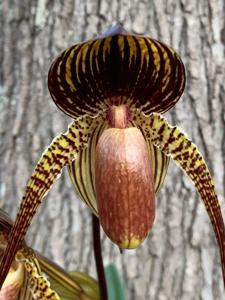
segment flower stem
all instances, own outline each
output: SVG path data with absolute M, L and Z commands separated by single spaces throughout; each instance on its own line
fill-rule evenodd
M 101 246 L 100 233 L 100 227 L 99 220 L 93 213 L 92 216 L 92 229 L 93 239 L 94 253 L 96 266 L 98 277 L 100 289 L 100 299 L 103 300 L 108 300 L 107 289 L 106 281 L 105 276 L 103 263 Z

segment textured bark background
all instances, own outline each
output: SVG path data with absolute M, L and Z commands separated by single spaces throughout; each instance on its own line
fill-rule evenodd
M 122 21 L 127 30 L 147 35 L 162 40 L 176 49 L 185 63 L 187 75 L 187 84 L 185 92 L 178 104 L 167 115 L 171 122 L 183 128 L 197 145 L 203 154 L 214 177 L 222 208 L 225 215 L 225 19 L 225 0 L 219 0 L 135 0 L 131 1 L 119 0 L 69 0 L 65 1 L 47 0 L 0 0 L 0 131 L 0 207 L 6 210 L 14 218 L 26 183 L 42 152 L 55 136 L 66 129 L 71 120 L 57 109 L 50 97 L 47 87 L 47 73 L 52 60 L 59 52 L 75 43 L 95 36 L 106 29 L 114 21 Z M 149 237 L 137 251 L 126 251 L 123 255 L 102 235 L 103 249 L 105 264 L 115 262 L 122 274 L 126 285 L 129 300 L 200 299 L 207 300 L 224 299 L 224 292 L 219 255 L 212 228 L 203 206 L 191 183 L 172 161 L 164 187 L 157 197 L 157 216 L 154 227 Z M 46 198 L 27 235 L 29 244 L 68 269 L 88 271 L 95 277 L 95 266 L 93 256 L 91 236 L 91 219 L 88 212 L 74 194 L 73 188 L 66 170 Z

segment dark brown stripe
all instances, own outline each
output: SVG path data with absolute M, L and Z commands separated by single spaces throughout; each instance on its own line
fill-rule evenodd
M 85 160 L 85 155 L 84 151 L 81 151 L 80 156 L 79 162 L 80 178 L 80 185 L 82 186 L 83 190 L 83 198 L 84 198 L 86 203 L 88 203 L 91 208 L 94 209 L 93 205 L 92 204 L 89 200 L 89 197 L 86 191 L 87 191 L 86 181 L 85 183 L 83 177 L 83 175 L 84 177 L 83 172 L 86 172 L 86 167 L 84 171 L 83 168 L 83 167 L 87 165 L 86 164 L 82 164 L 83 160 Z
M 172 53 L 166 45 L 144 37 L 126 34 L 119 34 L 98 39 L 94 41 L 89 41 L 70 48 L 67 53 L 60 55 L 53 64 L 49 72 L 49 89 L 52 96 L 58 107 L 71 116 L 76 117 L 82 114 L 96 115 L 101 109 L 107 109 L 109 105 L 116 104 L 127 104 L 134 108 L 138 108 L 147 114 L 154 112 L 164 112 L 174 105 L 179 98 L 184 88 L 184 77 L 185 77 L 183 64 L 177 55 Z M 71 80 L 75 88 L 75 92 L 71 87 L 66 80 L 66 64 L 70 55 L 73 55 L 71 62 Z M 164 51 L 168 56 L 168 62 L 171 68 L 171 72 L 169 76 L 167 85 L 165 87 L 165 82 L 168 72 L 165 68 L 166 61 L 163 55 Z M 154 63 L 156 62 L 151 44 L 159 57 L 159 71 Z M 57 70 L 61 61 L 60 73 L 58 77 Z M 86 58 L 83 57 L 86 50 Z M 76 68 L 78 68 L 78 74 L 76 74 Z M 109 44 L 109 49 L 105 47 Z M 63 91 L 59 88 L 63 86 Z M 72 103 L 67 100 L 70 99 Z

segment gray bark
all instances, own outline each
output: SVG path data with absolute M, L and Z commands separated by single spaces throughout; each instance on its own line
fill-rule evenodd
M 14 218 L 27 181 L 42 152 L 56 135 L 64 131 L 71 120 L 57 109 L 50 97 L 47 87 L 47 75 L 49 66 L 58 53 L 73 44 L 95 36 L 115 20 L 123 22 L 127 30 L 147 35 L 159 39 L 172 46 L 181 56 L 186 66 L 187 84 L 183 97 L 167 115 L 172 124 L 179 124 L 198 146 L 206 160 L 213 175 L 223 211 L 225 215 L 225 41 L 225 0 L 181 0 L 177 1 L 141 0 L 126 1 L 106 0 L 93 1 L 81 0 L 54 1 L 46 0 L 10 0 L 0 0 L 0 58 L 1 64 L 0 77 L 0 206 Z M 104 260 L 105 264 L 114 262 L 122 274 L 126 287 L 129 300 L 137 299 L 156 300 L 172 299 L 187 300 L 201 299 L 205 300 L 224 299 L 224 290 L 218 249 L 210 223 L 199 197 L 190 182 L 177 166 L 172 162 L 163 188 L 157 197 L 157 217 L 151 235 L 137 251 L 126 251 L 122 256 L 116 247 L 102 234 L 102 240 Z M 45 199 L 27 235 L 27 240 L 30 245 L 69 270 L 87 271 L 95 277 L 95 272 L 91 236 L 91 219 L 87 210 L 77 198 L 66 170 Z

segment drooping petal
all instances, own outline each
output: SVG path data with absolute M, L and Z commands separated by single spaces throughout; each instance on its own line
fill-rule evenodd
M 33 294 L 32 289 L 30 285 L 30 282 L 32 282 L 32 276 L 25 267 L 25 260 L 20 261 L 20 257 L 18 260 L 19 263 L 23 265 L 24 269 L 24 278 L 23 283 L 20 289 L 17 300 L 33 300 Z M 31 260 L 33 266 L 34 264 L 35 266 L 36 274 L 41 275 L 41 271 L 39 267 L 39 265 L 35 257 L 33 255 L 32 258 L 30 256 L 25 259 Z
M 64 112 L 69 115 L 75 117 L 85 114 L 94 115 L 100 111 L 105 109 L 112 105 L 117 105 L 126 104 L 132 109 L 140 108 L 146 114 L 153 112 L 164 112 L 171 108 L 179 99 L 183 91 L 185 83 L 185 73 L 183 64 L 180 58 L 175 51 L 161 42 L 144 36 L 130 34 L 124 30 L 121 26 L 116 26 L 98 38 L 72 46 L 59 55 L 53 63 L 50 69 L 48 79 L 48 86 L 52 97 L 57 106 Z
M 105 122 L 96 127 L 91 136 L 89 140 L 88 146 L 80 152 L 76 160 L 69 164 L 69 173 L 74 186 L 75 190 L 79 196 L 87 205 L 94 214 L 98 216 L 96 197 L 95 178 L 95 170 L 96 148 L 99 138 L 104 130 L 106 130 L 108 127 L 107 123 Z M 141 130 L 147 144 L 150 160 L 151 158 L 152 173 L 154 177 L 154 182 L 155 192 L 158 192 L 164 181 L 167 171 L 170 159 L 153 145 L 150 140 L 146 138 L 145 133 L 139 125 L 134 122 L 134 121 L 130 122 L 130 126 L 137 127 Z
M 220 206 L 213 181 L 207 166 L 202 156 L 197 147 L 178 127 L 169 125 L 167 119 L 156 113 L 154 113 L 147 117 L 140 113 L 140 123 L 146 134 L 153 144 L 157 147 L 166 155 L 172 158 L 186 173 L 192 181 L 200 195 L 203 201 L 213 227 L 217 240 L 220 252 L 224 283 L 225 283 L 225 228 Z
M 46 300 L 58 300 L 60 299 L 56 292 L 51 289 L 49 281 L 43 276 L 42 276 L 39 268 L 39 264 L 35 256 L 31 250 L 27 250 L 23 249 L 23 251 L 17 253 L 16 257 L 16 261 L 22 264 L 24 267 L 26 275 L 26 278 L 24 278 L 24 290 L 26 291 L 21 290 L 19 297 L 19 299 L 24 300 L 28 299 L 39 300 L 39 299 Z M 26 293 L 25 295 L 22 293 Z M 27 296 L 27 292 L 29 293 Z M 31 293 L 31 297 L 30 299 L 30 295 Z
M 68 131 L 64 134 L 62 134 L 55 138 L 50 145 L 44 152 L 37 165 L 31 177 L 28 182 L 15 223 L 9 238 L 9 242 L 3 256 L 0 268 L 0 286 L 1 286 L 8 272 L 8 271 L 20 244 L 23 239 L 35 213 L 43 198 L 50 189 L 55 180 L 60 176 L 63 167 L 75 159 L 80 150 L 87 146 L 88 139 L 92 131 L 98 124 L 102 122 L 102 115 L 99 115 L 94 118 L 86 115 L 75 120 L 69 127 Z
M 92 278 L 86 273 L 74 272 L 72 276 L 60 267 L 48 259 L 37 252 L 35 252 L 24 243 L 23 242 L 23 247 L 18 251 L 0 293 L 0 300 L 12 300 L 57 299 L 66 300 L 99 300 L 99 289 L 97 281 Z M 13 224 L 7 213 L 0 209 L 0 249 L 6 246 L 6 240 L 12 228 Z

